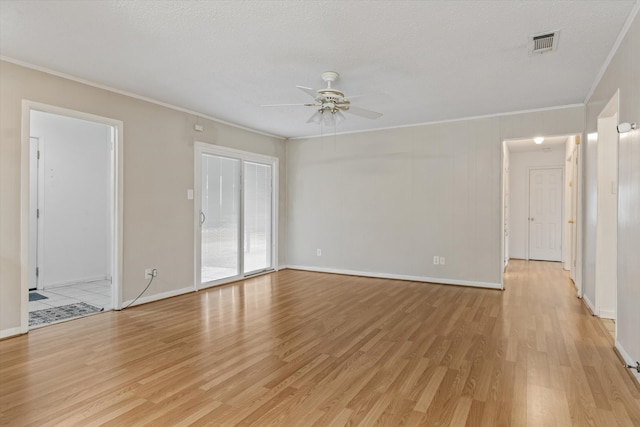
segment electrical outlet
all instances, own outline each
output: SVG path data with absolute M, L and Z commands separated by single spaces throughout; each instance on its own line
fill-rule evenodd
M 433 259 L 433 263 L 434 265 L 438 265 L 440 260 L 440 257 L 438 256 L 434 256 Z
M 156 277 L 158 273 L 157 269 L 153 268 L 148 268 L 146 269 L 145 270 L 145 279 L 149 279 L 153 277 Z
M 318 257 L 322 256 L 322 251 L 319 247 L 317 250 L 317 255 Z
M 441 265 L 445 265 L 445 257 L 440 257 L 439 260 L 439 264 Z

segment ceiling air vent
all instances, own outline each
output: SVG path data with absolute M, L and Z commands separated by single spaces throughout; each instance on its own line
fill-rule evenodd
M 559 34 L 559 30 L 555 30 L 557 31 L 543 33 L 531 36 L 531 43 L 530 54 L 541 54 L 547 52 L 554 51 L 557 47 Z

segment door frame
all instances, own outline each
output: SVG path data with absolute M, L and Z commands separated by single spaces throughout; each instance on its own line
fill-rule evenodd
M 509 242 L 510 210 L 511 203 L 510 198 L 510 151 L 507 145 L 507 140 L 502 140 L 501 161 L 501 218 L 501 248 L 502 260 L 501 287 L 504 288 L 503 280 L 503 276 L 508 266 L 510 258 L 509 249 L 510 249 Z
M 553 166 L 552 164 L 548 166 L 531 166 L 526 168 L 527 172 L 527 193 L 528 209 L 527 214 L 530 215 L 531 203 L 531 195 L 530 191 L 531 179 L 530 174 L 532 170 L 547 169 L 560 169 L 562 174 L 561 179 L 561 192 L 560 196 L 561 200 L 561 215 L 560 224 L 561 228 L 560 232 L 561 236 L 561 258 L 560 262 L 564 262 L 564 256 L 563 249 L 565 244 L 564 239 L 565 222 L 564 195 L 565 191 L 564 186 L 564 181 L 565 169 L 564 165 Z M 526 251 L 526 259 L 531 260 L 530 251 L 530 245 L 531 221 L 527 218 Z
M 572 192 L 575 198 L 570 202 L 575 204 L 573 231 L 572 239 L 568 244 L 572 245 L 571 251 L 570 270 L 570 277 L 573 281 L 577 290 L 577 298 L 583 298 L 582 273 L 582 231 L 583 199 L 582 195 L 583 187 L 583 178 L 582 173 L 583 169 L 582 162 L 582 148 L 583 134 L 577 134 L 571 161 L 575 161 L 572 180 Z
M 29 140 L 30 148 L 30 175 L 29 179 L 30 203 L 35 203 L 37 209 L 44 205 L 44 175 L 42 171 L 44 167 L 44 152 L 46 144 L 43 143 L 45 137 L 30 135 Z M 32 211 L 30 205 L 29 218 L 29 222 L 34 225 L 29 231 L 30 246 L 29 247 L 29 290 L 35 289 L 38 290 L 43 290 L 42 282 L 32 265 L 41 265 L 44 258 L 43 251 L 44 224 L 39 220 L 38 213 Z M 35 147 L 31 144 L 35 139 Z
M 201 279 L 201 238 L 200 215 L 202 204 L 201 192 L 202 168 L 201 157 L 207 154 L 241 160 L 240 177 L 241 188 L 240 197 L 240 210 L 239 214 L 241 218 L 239 229 L 239 242 L 243 242 L 244 226 L 244 162 L 246 161 L 272 165 L 272 203 L 271 212 L 272 218 L 271 225 L 272 229 L 271 250 L 271 268 L 266 272 L 278 270 L 278 216 L 279 158 L 196 141 L 194 145 L 194 277 L 194 287 L 195 291 L 239 280 L 249 276 L 254 276 L 261 273 L 250 272 L 245 275 L 243 261 L 243 250 L 239 250 L 239 271 L 238 275 L 202 284 Z M 243 245 L 240 249 L 245 249 Z
M 30 269 L 34 267 L 30 265 L 29 259 L 30 243 L 29 235 L 35 225 L 30 218 L 31 167 L 30 162 L 30 112 L 34 110 L 107 125 L 113 127 L 113 144 L 110 161 L 111 230 L 110 269 L 112 284 L 112 303 L 115 310 L 120 309 L 122 294 L 123 248 L 123 143 L 122 138 L 124 125 L 122 121 L 92 114 L 28 100 L 22 100 L 21 163 L 21 197 L 20 230 L 21 250 L 20 254 L 21 264 L 20 268 L 21 292 L 20 310 L 21 314 L 21 333 L 27 333 L 29 329 L 29 311 L 28 302 Z
M 594 260 L 595 264 L 595 271 L 594 314 L 602 318 L 617 319 L 618 294 L 617 271 L 617 234 L 618 214 L 619 144 L 619 134 L 616 127 L 619 123 L 620 101 L 619 89 L 618 88 L 597 116 L 596 169 L 597 210 L 595 230 L 596 236 Z M 603 221 L 603 210 L 614 205 L 617 213 L 610 219 L 616 223 L 611 224 L 607 221 Z M 607 295 L 607 291 L 609 296 L 613 292 L 613 310 L 603 310 L 602 305 L 603 295 Z M 612 152 L 610 145 L 603 149 L 603 143 L 610 144 L 615 147 L 615 162 L 604 163 L 603 155 Z M 615 203 L 611 205 L 605 201 L 601 190 L 615 192 Z M 612 236 L 616 239 L 613 245 L 602 244 L 605 236 Z M 609 225 L 615 225 L 615 233 L 608 233 L 602 229 Z M 607 289 L 605 284 L 614 275 L 613 288 Z M 607 257 L 611 255 L 610 248 L 615 250 L 613 262 L 607 263 Z M 608 182 L 606 175 L 615 175 L 615 181 Z M 615 165 L 613 170 L 609 169 L 611 165 Z M 617 335 L 617 321 L 616 323 L 616 337 Z M 613 187 L 615 183 L 615 191 Z
M 577 289 L 577 298 L 583 298 L 584 292 L 583 279 L 584 275 L 583 270 L 585 266 L 584 262 L 585 258 L 585 248 L 583 242 L 585 230 L 584 218 L 585 212 L 585 199 L 583 195 L 584 189 L 584 174 L 585 168 L 584 163 L 586 158 L 582 146 L 584 141 L 587 141 L 587 136 L 585 132 L 570 133 L 565 135 L 572 135 L 577 138 L 578 162 L 577 200 L 576 225 L 576 251 L 575 282 Z M 500 261 L 501 281 L 502 289 L 504 289 L 504 259 L 505 254 L 510 255 L 505 252 L 504 229 L 509 220 L 505 218 L 504 206 L 505 202 L 504 192 L 506 179 L 510 179 L 511 171 L 505 171 L 505 157 L 510 154 L 508 142 L 515 139 L 531 139 L 534 137 L 513 137 L 502 140 L 501 161 L 502 168 L 501 168 L 500 191 L 502 192 L 501 203 L 501 252 Z M 528 259 L 528 249 L 529 245 L 527 240 L 526 245 L 525 259 Z M 509 189 L 509 198 L 512 198 L 512 189 Z M 511 162 L 509 162 L 509 168 L 511 168 Z M 554 136 L 562 136 L 563 134 Z

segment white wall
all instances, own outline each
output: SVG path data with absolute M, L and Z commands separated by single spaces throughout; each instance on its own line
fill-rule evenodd
M 640 359 L 640 286 L 638 286 L 640 277 L 640 220 L 640 140 L 640 129 L 619 136 L 618 191 L 618 249 L 617 272 L 618 278 L 616 334 L 616 346 L 627 362 L 633 364 Z M 620 90 L 619 121 L 624 122 L 636 122 L 640 124 L 640 49 L 640 18 L 638 14 L 640 4 L 636 4 L 630 18 L 630 25 L 628 30 L 601 79 L 587 103 L 586 114 L 586 130 L 590 133 L 597 132 L 597 117 L 614 94 L 616 90 Z M 593 193 L 585 192 L 587 206 L 592 207 Z M 585 241 L 585 257 L 593 258 L 593 254 Z M 594 224 L 588 222 L 586 231 L 593 233 Z M 583 279 L 585 283 L 590 272 L 585 270 Z M 640 374 L 631 371 L 639 381 Z M 587 148 L 591 152 L 594 147 L 590 143 Z M 590 289 L 591 296 L 594 297 L 594 289 Z M 593 168 L 589 173 L 593 175 Z
M 287 145 L 288 219 L 288 264 L 309 269 L 356 272 L 374 275 L 397 275 L 448 283 L 470 283 L 499 286 L 502 278 L 502 243 L 501 197 L 502 141 L 509 138 L 530 137 L 539 134 L 556 135 L 582 132 L 584 118 L 582 107 L 562 109 L 355 134 L 340 135 L 289 141 Z M 432 265 L 433 255 L 445 256 L 446 265 Z M 316 256 L 316 248 L 322 248 L 322 256 Z
M 39 227 L 42 245 L 39 258 L 40 285 L 46 287 L 95 280 L 102 280 L 110 276 L 110 178 L 111 128 L 105 125 L 36 111 L 31 112 L 31 135 L 40 140 L 40 168 L 43 184 L 39 190 L 40 200 L 40 216 Z
M 527 251 L 529 223 L 529 169 L 537 167 L 552 167 L 564 168 L 565 159 L 564 157 L 565 151 L 564 147 L 554 147 L 548 152 L 542 151 L 542 148 L 529 152 L 511 152 L 510 157 L 510 234 L 509 238 L 510 258 L 527 259 L 528 255 Z
M 583 173 L 583 193 L 584 197 L 583 202 L 584 215 L 583 228 L 583 297 L 590 309 L 595 313 L 595 294 L 596 290 L 595 273 L 596 232 L 597 218 L 597 136 L 596 132 L 592 132 L 587 135 L 586 143 L 584 144 L 583 159 L 583 164 L 584 168 Z
M 280 176 L 284 176 L 285 143 L 283 139 L 271 137 L 191 115 L 191 114 L 16 65 L 0 60 L 0 196 L 0 337 L 20 333 L 22 300 L 21 278 L 28 265 L 21 263 L 21 146 L 22 100 L 29 100 L 123 121 L 123 139 L 123 244 L 124 256 L 122 286 L 123 300 L 131 300 L 143 290 L 147 283 L 143 278 L 145 268 L 156 267 L 160 273 L 144 296 L 159 297 L 194 290 L 194 201 L 187 199 L 187 190 L 194 188 L 194 140 L 280 158 Z M 279 265 L 285 264 L 286 244 L 286 225 L 285 198 L 281 197 L 279 208 Z M 286 194 L 286 180 L 280 179 L 279 194 Z M 204 132 L 196 132 L 193 127 L 197 122 L 204 127 Z
M 595 282 L 596 286 L 596 314 L 601 317 L 615 319 L 616 303 L 617 273 L 617 198 L 618 170 L 617 166 L 618 158 L 618 135 L 616 130 L 617 120 L 617 113 L 613 116 L 599 119 L 598 127 L 597 156 L 597 187 L 598 191 L 597 206 Z

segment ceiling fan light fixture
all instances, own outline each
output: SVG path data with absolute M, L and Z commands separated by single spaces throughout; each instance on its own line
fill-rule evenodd
M 320 124 L 322 119 L 323 114 L 321 109 L 317 111 L 308 119 L 307 123 L 311 123 Z
M 322 111 L 322 121 L 325 126 L 330 126 L 335 124 L 336 122 L 334 115 L 331 111 L 332 110 L 325 109 L 323 110 Z

